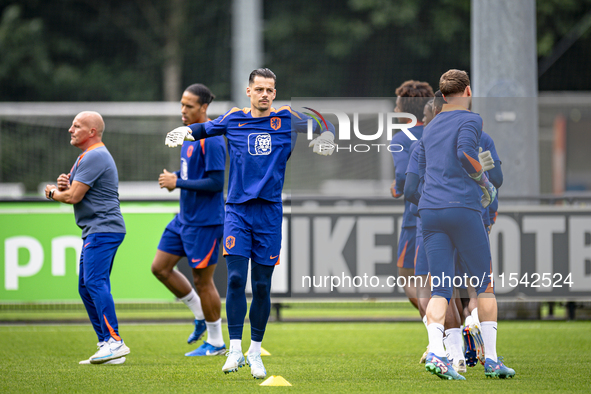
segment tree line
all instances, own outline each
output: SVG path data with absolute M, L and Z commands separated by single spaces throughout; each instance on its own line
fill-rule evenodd
M 231 100 L 231 0 L 206 1 L 200 0 L 50 0 L 0 0 L 0 101 L 177 101 L 183 87 L 196 82 L 206 83 L 220 100 Z M 278 100 L 294 97 L 392 96 L 396 87 L 406 79 L 421 79 L 436 85 L 440 73 L 452 67 L 470 70 L 470 0 L 263 0 L 264 64 L 278 74 Z M 561 55 L 539 78 L 539 90 L 591 90 L 591 74 L 586 71 L 591 61 L 591 35 L 587 20 L 591 21 L 591 0 L 537 0 L 536 5 L 539 62 Z

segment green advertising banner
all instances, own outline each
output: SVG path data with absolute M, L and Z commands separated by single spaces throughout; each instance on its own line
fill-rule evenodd
M 81 301 L 78 292 L 78 258 L 82 245 L 81 230 L 76 226 L 72 206 L 48 202 L 46 203 L 0 203 L 0 302 L 30 302 Z M 150 268 L 163 230 L 178 210 L 178 202 L 155 204 L 122 204 L 122 211 L 127 229 L 127 234 L 117 253 L 111 275 L 112 293 L 115 301 L 173 301 L 174 297 L 153 275 Z

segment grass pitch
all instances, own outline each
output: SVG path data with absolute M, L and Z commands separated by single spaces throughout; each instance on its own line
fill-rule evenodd
M 589 392 L 591 363 L 591 322 L 499 322 L 498 354 L 505 357 L 506 364 L 517 371 L 514 380 L 485 379 L 482 365 L 467 370 L 465 382 L 444 381 L 426 372 L 418 360 L 428 343 L 423 323 L 406 323 L 269 323 L 263 347 L 272 354 L 263 358 L 269 376 L 280 375 L 291 383 L 293 387 L 260 387 L 261 380 L 253 380 L 248 367 L 241 368 L 239 372 L 225 375 L 220 371 L 226 357 L 185 357 L 184 353 L 196 347 L 185 342 L 192 328 L 191 324 L 121 324 L 120 333 L 132 351 L 124 365 L 77 365 L 79 361 L 94 354 L 96 338 L 90 325 L 46 325 L 0 326 L 0 391 L 4 393 L 53 392 L 147 393 L 152 392 L 304 392 L 430 392 L 442 390 L 458 392 Z M 247 324 L 244 337 L 249 339 L 249 329 Z M 245 340 L 243 346 L 246 351 L 250 340 Z

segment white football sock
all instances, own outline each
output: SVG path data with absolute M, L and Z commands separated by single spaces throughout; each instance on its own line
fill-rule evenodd
M 485 321 L 481 323 L 481 330 L 482 336 L 484 343 L 485 357 L 497 362 L 496 339 L 497 341 L 497 322 L 493 321 Z
M 469 327 L 473 322 L 474 321 L 472 315 L 468 315 L 465 320 L 464 326 L 467 327 Z
M 201 305 L 200 298 L 193 288 L 190 293 L 179 299 L 190 309 L 194 315 L 196 320 L 203 320 L 205 319 Z
M 472 312 L 471 311 L 471 315 L 475 324 L 479 326 L 480 326 L 480 322 L 478 314 L 478 308 L 474 308 Z
M 459 328 L 453 328 L 445 331 L 446 336 L 445 339 L 446 350 L 450 356 L 454 361 L 457 364 L 459 360 L 465 360 L 464 355 L 462 351 L 462 343 L 463 339 L 461 331 Z
M 241 352 L 242 352 L 241 343 L 241 339 L 230 339 L 230 350 L 237 350 Z
M 213 346 L 218 347 L 223 346 L 224 342 L 222 334 L 222 320 L 221 318 L 214 322 L 206 322 L 208 336 L 207 337 L 207 342 Z
M 426 315 L 425 315 L 422 320 L 426 328 L 428 328 L 427 317 Z
M 251 341 L 250 347 L 247 353 L 250 354 L 254 354 L 261 353 L 261 344 L 262 342 Z
M 444 326 L 440 324 L 436 323 L 432 323 L 427 326 L 429 341 L 429 351 L 435 355 L 439 357 L 446 357 L 446 354 L 443 343 L 444 331 Z

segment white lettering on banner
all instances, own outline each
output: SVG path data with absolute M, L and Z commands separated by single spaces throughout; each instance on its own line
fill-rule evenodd
M 292 293 L 310 293 L 311 284 L 305 288 L 301 283 L 301 277 L 310 276 L 310 219 L 306 217 L 293 217 L 292 220 L 291 249 L 293 258 L 291 266 L 292 274 Z
M 65 276 L 66 272 L 66 249 L 73 248 L 76 253 L 76 273 L 78 276 L 80 267 L 79 264 L 80 255 L 82 250 L 83 242 L 81 238 L 76 236 L 69 236 L 67 235 L 54 238 L 51 243 L 52 247 L 52 255 L 51 268 L 53 276 Z
M 289 220 L 284 217 L 282 221 L 282 235 L 279 265 L 275 265 L 272 278 L 271 293 L 286 293 L 289 291 L 288 280 L 288 269 L 290 264 L 289 257 L 288 241 L 289 237 Z
M 495 293 L 500 294 L 511 292 L 513 288 L 509 286 L 501 287 L 501 282 L 499 279 L 499 274 L 504 273 L 508 274 L 513 273 L 520 275 L 521 271 L 521 235 L 518 223 L 514 219 L 509 216 L 503 215 L 499 215 L 496 222 L 493 226 L 489 237 L 490 241 L 493 275 L 494 273 Z M 502 233 L 502 255 L 498 254 L 500 244 L 499 238 Z
M 5 290 L 19 290 L 18 282 L 20 277 L 29 277 L 38 273 L 41 269 L 43 265 L 44 255 L 43 248 L 40 242 L 34 238 L 29 236 L 17 236 L 5 239 Z M 19 249 L 27 249 L 29 254 L 29 261 L 23 265 L 19 265 Z
M 566 218 L 563 216 L 523 216 L 523 233 L 535 233 L 535 272 L 540 273 L 549 273 L 551 277 L 554 272 L 553 263 L 553 233 L 564 233 L 566 230 Z M 550 286 L 541 286 L 536 288 L 536 291 L 543 292 L 550 292 L 554 289 Z M 570 236 L 572 237 L 575 235 L 571 233 Z
M 358 275 L 363 274 L 370 276 L 375 276 L 375 265 L 379 263 L 392 263 L 392 247 L 387 245 L 376 246 L 376 235 L 381 234 L 389 235 L 394 233 L 394 218 L 390 216 L 385 218 L 363 217 L 358 218 L 357 223 L 357 271 Z M 392 292 L 394 287 L 365 287 L 360 290 L 366 292 Z M 386 281 L 388 276 L 378 276 L 379 282 Z
M 591 237 L 591 216 L 571 216 L 569 219 L 569 272 L 572 273 L 572 291 L 589 291 L 591 288 L 591 274 L 586 269 L 586 265 L 591 263 L 591 243 L 586 243 L 587 237 Z
M 314 254 L 314 276 L 346 275 L 351 276 L 350 271 L 343 256 L 343 250 L 350 236 L 355 223 L 355 218 L 351 217 L 341 217 L 336 222 L 331 233 L 331 218 L 316 218 L 313 220 L 314 230 L 313 246 Z M 350 286 L 345 287 L 340 287 L 339 291 L 345 293 L 352 293 L 356 290 Z M 315 292 L 322 293 L 326 293 L 331 290 L 325 287 L 318 287 Z

